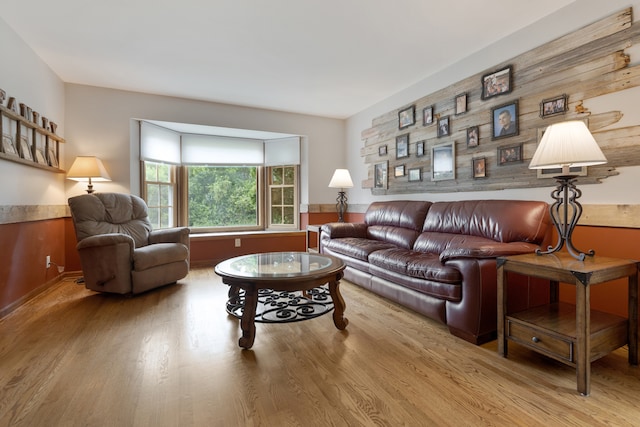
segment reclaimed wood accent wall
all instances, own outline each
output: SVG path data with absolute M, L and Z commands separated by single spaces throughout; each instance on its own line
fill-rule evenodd
M 552 123 L 575 119 L 585 120 L 608 160 L 606 165 L 586 167 L 587 175 L 579 177 L 578 184 L 595 183 L 618 173 L 615 167 L 640 165 L 640 126 L 606 129 L 621 119 L 623 111 L 588 111 L 583 104 L 585 100 L 635 87 L 640 85 L 640 65 L 629 66 L 629 57 L 624 51 L 640 39 L 640 23 L 632 24 L 632 9 L 628 8 L 601 20 L 478 74 L 373 119 L 371 128 L 364 130 L 361 135 L 364 145 L 361 149 L 361 155 L 368 166 L 368 178 L 362 182 L 362 188 L 370 188 L 374 195 L 433 192 L 479 191 L 551 186 L 556 184 L 550 174 L 542 176 L 527 167 L 544 129 Z M 444 143 L 454 143 L 454 177 L 433 180 L 432 149 Z M 494 138 L 494 116 L 500 107 L 516 102 L 518 107 L 518 132 L 514 136 Z M 511 66 L 511 90 L 507 93 L 483 99 L 483 77 Z M 559 114 L 542 115 L 542 101 L 564 97 L 566 108 Z M 498 156 L 512 146 L 519 150 L 517 161 L 502 161 Z M 449 116 L 449 135 L 437 137 L 438 120 Z M 476 146 L 467 145 L 467 130 L 477 126 L 480 140 Z M 466 95 L 466 111 L 456 115 L 456 99 L 461 95 Z M 433 124 L 423 124 L 423 111 L 433 106 Z M 474 175 L 473 160 L 484 159 L 484 170 Z M 396 145 L 399 136 L 401 150 L 405 150 L 404 142 L 408 136 L 407 152 L 398 156 Z M 386 166 L 387 176 L 375 178 L 376 164 L 380 172 Z M 411 123 L 412 115 L 415 123 L 401 128 L 400 115 Z

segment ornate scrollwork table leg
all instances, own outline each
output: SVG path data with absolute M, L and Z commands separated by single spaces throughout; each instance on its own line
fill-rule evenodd
M 346 329 L 349 322 L 347 318 L 344 317 L 344 313 L 346 306 L 345 302 L 341 294 L 339 288 L 340 280 L 344 274 L 340 273 L 336 275 L 336 278 L 329 281 L 329 289 L 334 305 L 333 320 L 335 325 L 337 329 L 342 330 Z

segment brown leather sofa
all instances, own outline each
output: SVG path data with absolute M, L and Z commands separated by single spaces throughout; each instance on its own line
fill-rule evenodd
M 340 258 L 346 263 L 345 279 L 400 304 L 447 325 L 452 334 L 478 345 L 495 338 L 497 326 L 497 280 L 496 257 L 533 252 L 547 239 L 551 224 L 547 203 L 534 201 L 490 200 L 447 202 L 409 201 L 374 202 L 367 209 L 363 223 L 331 223 L 321 226 L 320 251 Z M 510 280 L 509 295 L 514 304 L 528 305 L 532 302 L 529 284 L 519 286 Z
M 68 200 L 77 238 L 77 245 L 86 287 L 96 291 L 123 294 L 138 294 L 164 285 L 173 283 L 187 276 L 189 271 L 190 231 L 187 227 L 153 230 L 148 217 L 148 208 L 143 199 L 134 195 L 118 193 L 93 193 L 73 197 Z

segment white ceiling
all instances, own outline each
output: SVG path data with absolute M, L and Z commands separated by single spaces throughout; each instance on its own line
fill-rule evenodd
M 82 0 L 14 0 L 3 2 L 0 15 L 51 68 L 65 82 L 340 118 L 346 118 L 423 79 L 433 73 L 575 1 L 571 0 L 182 0 L 111 0 L 102 2 Z

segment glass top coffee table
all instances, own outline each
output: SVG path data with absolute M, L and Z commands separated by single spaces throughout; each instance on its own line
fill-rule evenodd
M 255 339 L 255 319 L 259 290 L 266 289 L 291 292 L 300 291 L 307 291 L 322 285 L 328 284 L 330 294 L 334 304 L 333 319 L 334 325 L 340 330 L 345 330 L 349 320 L 344 317 L 345 303 L 339 291 L 339 282 L 342 277 L 345 266 L 341 260 L 332 256 L 300 252 L 273 252 L 247 255 L 233 258 L 224 261 L 215 266 L 215 273 L 222 277 L 222 282 L 230 286 L 229 297 L 237 297 L 240 289 L 244 290 L 245 298 L 241 321 L 242 336 L 239 340 L 239 346 L 248 349 L 252 347 Z

